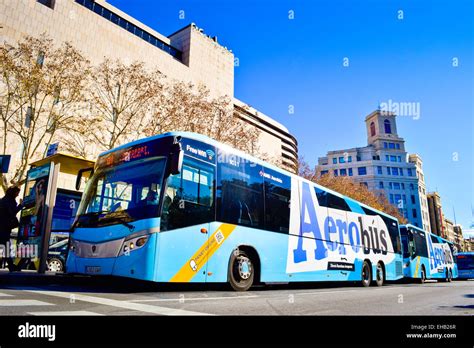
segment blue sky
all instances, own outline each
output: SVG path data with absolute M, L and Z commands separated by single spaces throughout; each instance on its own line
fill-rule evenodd
M 471 208 L 474 204 L 474 125 L 473 90 L 474 6 L 472 1 L 372 0 L 355 1 L 345 0 L 241 0 L 237 1 L 209 0 L 184 0 L 166 1 L 144 0 L 108 0 L 112 4 L 166 36 L 192 22 L 203 28 L 206 34 L 218 37 L 219 43 L 232 50 L 241 63 L 235 70 L 235 96 L 287 126 L 299 141 L 299 152 L 313 165 L 326 151 L 366 145 L 364 118 L 382 102 L 420 102 L 420 119 L 407 116 L 398 117 L 398 132 L 405 139 L 407 152 L 417 153 L 422 157 L 428 190 L 440 192 L 445 215 L 454 220 L 453 207 L 456 214 L 456 221 L 467 228 L 472 220 Z M 344 57 L 349 58 L 349 67 L 342 66 Z M 185 19 L 179 19 L 180 10 L 184 10 Z M 294 106 L 294 115 L 288 112 L 290 104 Z M 290 10 L 294 11 L 294 19 L 288 19 Z M 453 68 L 453 58 L 457 58 L 458 66 Z

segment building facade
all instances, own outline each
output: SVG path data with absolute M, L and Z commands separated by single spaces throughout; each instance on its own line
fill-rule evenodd
M 445 238 L 446 236 L 445 230 L 444 219 L 442 210 L 441 199 L 438 192 L 427 193 L 428 208 L 429 212 L 430 222 L 432 233 Z
M 424 165 L 420 156 L 416 154 L 409 154 L 409 162 L 415 164 L 416 170 L 416 175 L 418 179 L 418 192 L 421 212 L 422 228 L 427 231 L 431 232 L 431 227 L 430 222 L 428 205 L 426 193 L 426 187 L 424 175 L 422 166 Z
M 421 159 L 415 155 L 420 160 L 416 163 L 410 162 L 405 149 L 405 140 L 398 135 L 395 114 L 376 110 L 367 116 L 365 120 L 367 131 L 367 146 L 334 151 L 329 151 L 325 157 L 320 157 L 316 168 L 318 175 L 350 176 L 355 181 L 367 186 L 370 191 L 385 195 L 390 203 L 398 207 L 399 211 L 412 224 L 419 227 L 424 227 L 423 218 L 419 192 L 423 192 L 419 186 L 419 180 L 416 166 L 422 175 Z M 424 191 L 424 176 L 422 185 Z
M 113 60 L 120 59 L 126 63 L 142 61 L 150 67 L 157 69 L 171 79 L 205 85 L 213 97 L 228 96 L 233 100 L 235 118 L 239 117 L 260 130 L 259 144 L 267 154 L 280 160 L 284 168 L 294 172 L 297 168 L 297 143 L 286 127 L 253 108 L 242 108 L 243 103 L 234 97 L 234 53 L 219 44 L 216 37 L 210 37 L 194 24 L 187 25 L 170 35 L 165 36 L 131 17 L 103 0 L 0 0 L 0 42 L 15 43 L 27 35 L 37 37 L 46 34 L 57 44 L 68 41 L 83 53 L 86 58 L 94 65 L 101 63 L 105 57 Z

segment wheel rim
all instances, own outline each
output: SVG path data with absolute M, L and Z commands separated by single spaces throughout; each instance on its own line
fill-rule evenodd
M 383 280 L 383 271 L 381 266 L 378 266 L 377 269 L 377 279 L 379 282 Z
M 363 270 L 362 277 L 364 282 L 367 282 L 369 279 L 369 273 L 368 266 L 366 265 L 364 265 Z
M 57 260 L 53 260 L 49 262 L 48 266 L 49 270 L 53 272 L 57 272 L 62 270 L 62 266 L 60 262 Z
M 234 278 L 239 281 L 246 281 L 251 277 L 253 269 L 250 259 L 244 256 L 239 256 L 234 264 Z

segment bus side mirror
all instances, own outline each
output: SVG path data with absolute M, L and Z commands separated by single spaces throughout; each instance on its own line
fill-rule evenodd
M 175 175 L 180 173 L 181 172 L 183 160 L 184 152 L 181 147 L 181 143 L 174 143 L 173 146 L 172 152 L 170 154 L 170 165 L 169 169 L 171 175 Z
M 81 185 L 81 181 L 83 174 L 83 173 L 90 172 L 89 177 L 93 175 L 94 171 L 94 168 L 92 167 L 88 168 L 84 168 L 79 170 L 77 175 L 75 188 L 77 189 L 75 190 L 79 190 Z
M 414 256 L 416 251 L 415 246 L 413 241 L 410 241 L 409 244 L 409 251 L 411 256 Z

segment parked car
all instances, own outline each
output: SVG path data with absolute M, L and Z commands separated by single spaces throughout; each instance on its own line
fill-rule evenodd
M 68 250 L 68 244 L 69 238 L 66 238 L 49 246 L 49 249 L 47 262 L 48 270 L 54 272 L 64 272 L 66 261 L 67 254 Z

